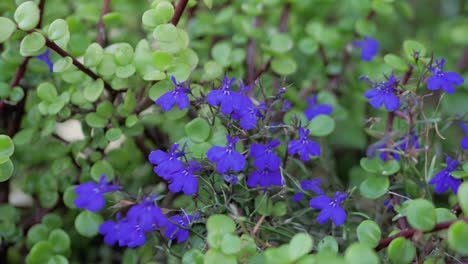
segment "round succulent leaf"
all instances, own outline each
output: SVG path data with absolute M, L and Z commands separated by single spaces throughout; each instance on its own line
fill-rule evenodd
M 62 255 L 53 255 L 49 260 L 47 263 L 48 264 L 69 264 L 69 262 L 67 258 Z
M 63 222 L 61 216 L 60 216 L 56 213 L 49 213 L 42 218 L 41 223 L 45 224 L 49 229 L 54 229 L 59 228 L 63 226 Z
M 30 251 L 26 258 L 26 264 L 41 264 L 48 263 L 49 259 L 53 256 L 53 247 L 50 242 L 46 241 L 40 241 L 33 246 Z
M 97 67 L 97 70 L 100 75 L 106 77 L 108 77 L 112 76 L 115 72 L 118 66 L 115 61 L 113 56 L 109 54 L 104 54 L 104 55 L 102 59 Z
M 387 177 L 371 176 L 370 176 L 360 184 L 359 188 L 361 195 L 369 199 L 376 199 L 380 197 L 386 193 L 388 189 L 389 185 L 389 180 Z
M 24 91 L 21 87 L 17 86 L 11 90 L 9 99 L 14 102 L 20 102 L 24 97 Z
M 400 165 L 398 161 L 396 160 L 391 160 L 384 162 L 381 168 L 381 174 L 388 176 L 394 174 L 400 170 Z
M 12 161 L 8 159 L 4 162 L 0 164 L 0 182 L 2 182 L 6 181 L 12 176 L 14 169 L 14 167 Z
M 463 256 L 468 256 L 468 223 L 467 223 L 463 221 L 458 221 L 453 224 L 452 224 L 448 230 L 448 242 L 449 248 L 453 250 L 459 254 Z
M 179 29 L 171 24 L 163 24 L 157 26 L 153 32 L 153 36 L 159 48 L 164 51 L 171 53 L 176 53 L 187 47 L 189 43 L 189 39 L 187 33 L 183 30 Z
M 53 72 L 57 72 L 58 73 L 67 71 L 72 65 L 72 58 L 68 57 L 64 57 L 66 58 L 61 58 L 56 61 L 53 65 Z
M 55 41 L 63 38 L 69 36 L 69 32 L 68 25 L 66 21 L 62 19 L 57 19 L 51 23 L 48 29 L 48 36 L 50 40 Z
M 408 66 L 406 62 L 404 60 L 397 56 L 393 54 L 388 54 L 384 56 L 384 60 L 386 64 L 393 68 L 393 69 L 398 70 L 403 72 L 408 70 Z
M 182 264 L 203 264 L 203 255 L 200 250 L 196 249 L 197 248 L 193 248 L 185 252 L 182 258 Z
M 5 17 L 0 17 L 0 43 L 2 43 L 9 39 L 16 29 L 16 24 L 12 21 L 9 19 Z
M 221 251 L 225 254 L 230 255 L 237 254 L 241 249 L 241 242 L 240 238 L 236 235 L 234 234 L 228 233 L 223 236 L 223 238 L 221 242 Z
M 48 240 L 51 244 L 53 248 L 54 253 L 65 253 L 70 249 L 71 241 L 69 236 L 64 230 L 60 229 L 56 229 L 51 231 L 49 235 Z
M 414 228 L 423 231 L 429 231 L 433 229 L 436 223 L 436 213 L 434 205 L 430 201 L 423 199 L 416 199 L 408 202 L 408 206 L 406 210 L 406 217 L 410 225 Z
M 206 156 L 206 153 L 213 145 L 208 142 L 203 142 L 195 144 L 191 147 L 191 156 L 196 159 L 201 159 Z
M 461 208 L 465 215 L 468 215 L 468 182 L 463 182 L 459 187 L 457 196 L 458 196 L 459 203 Z
M 327 115 L 319 115 L 311 120 L 308 126 L 309 131 L 310 129 L 310 134 L 314 136 L 324 136 L 328 135 L 333 132 L 335 127 L 335 123 L 334 119 Z
M 204 258 L 204 262 L 202 263 L 214 263 L 233 264 L 237 264 L 237 261 L 235 256 L 229 255 L 224 255 L 223 253 L 216 249 L 210 249 L 205 253 Z
M 102 79 L 98 79 L 94 81 L 93 81 L 86 86 L 83 94 L 86 100 L 87 100 L 90 102 L 94 102 L 100 97 L 104 90 L 104 82 Z
M 445 222 L 452 221 L 457 219 L 457 216 L 448 209 L 446 208 L 437 208 L 435 209 L 436 217 L 436 223 L 440 223 Z
M 0 164 L 4 163 L 5 162 L 13 155 L 15 148 L 13 140 L 8 136 L 6 135 L 0 135 Z
M 166 74 L 164 72 L 157 70 L 153 70 L 155 71 L 146 72 L 148 73 L 144 74 L 143 79 L 147 81 L 157 81 L 161 80 L 166 79 Z
M 405 52 L 407 59 L 411 60 L 409 61 L 414 61 L 414 56 L 415 52 L 419 53 L 419 56 L 424 57 L 426 53 L 426 49 L 424 45 L 421 43 L 417 41 L 413 40 L 405 40 L 403 44 L 403 48 Z
M 44 52 L 43 51 L 42 49 L 45 45 L 45 39 L 43 35 L 37 32 L 33 32 L 33 33 L 26 35 L 22 40 L 20 44 L 20 54 L 23 56 L 35 56 L 40 54 Z
M 215 61 L 207 61 L 204 65 L 204 74 L 203 78 L 209 80 L 213 80 L 217 78 L 223 74 L 223 70 L 221 66 Z
M 18 6 L 14 14 L 14 19 L 16 22 L 19 28 L 26 31 L 34 29 L 38 24 L 40 19 L 40 11 L 37 5 L 32 1 L 27 1 Z
M 63 199 L 65 206 L 71 209 L 75 209 L 76 207 L 74 203 L 74 201 L 77 197 L 77 195 L 75 191 L 75 186 L 70 186 L 66 188 L 63 195 Z
M 271 199 L 264 195 L 259 195 L 255 200 L 255 208 L 257 212 L 261 215 L 265 216 L 269 216 L 272 214 L 273 210 L 273 203 Z
M 52 208 L 57 204 L 59 197 L 59 195 L 57 191 L 56 190 L 44 189 L 46 190 L 42 189 L 38 196 L 40 205 L 45 208 Z
M 44 82 L 46 83 L 41 83 L 37 88 L 37 94 L 40 99 L 47 102 L 52 103 L 56 101 L 57 99 L 58 94 L 55 86 L 52 84 L 48 82 Z
M 133 47 L 130 44 L 126 43 L 120 43 L 115 45 L 117 46 L 116 47 L 114 51 L 114 56 L 115 60 L 119 66 L 123 66 L 127 65 L 131 63 L 133 59 L 134 53 Z
M 309 37 L 308 37 L 301 39 L 298 44 L 298 47 L 300 51 L 306 55 L 312 55 L 312 54 L 316 53 L 319 48 L 319 46 L 318 42 L 313 39 Z
M 174 58 L 173 54 L 172 54 L 168 52 L 157 50 L 159 51 L 155 51 L 152 55 L 152 60 L 153 64 L 158 70 L 163 71 L 167 69 L 171 64 L 172 63 Z
M 368 172 L 373 173 L 379 173 L 382 166 L 383 162 L 381 159 L 377 158 L 370 159 L 366 158 L 363 158 L 360 160 L 360 164 L 363 169 Z
M 284 53 L 292 49 L 293 45 L 293 41 L 291 37 L 287 34 L 283 33 L 279 33 L 272 36 L 270 42 L 270 49 L 278 53 Z
M 388 247 L 387 250 L 388 255 L 391 262 L 394 263 L 408 264 L 412 262 L 416 255 L 416 249 L 413 243 L 402 237 L 398 237 L 391 242 Z
M 108 130 L 105 135 L 108 140 L 111 141 L 116 141 L 120 139 L 122 135 L 122 133 L 121 129 L 117 128 L 112 128 Z
M 231 44 L 227 42 L 219 42 L 213 46 L 213 48 L 211 51 L 212 56 L 215 61 L 222 66 L 225 67 L 229 66 L 231 62 L 231 58 L 232 48 Z
M 338 251 L 338 244 L 335 238 L 331 236 L 325 236 L 324 238 L 320 240 L 317 246 L 317 251 L 320 252 L 326 252 L 337 253 Z
M 231 233 L 235 232 L 236 228 L 236 226 L 233 220 L 229 217 L 225 215 L 217 214 L 218 215 L 213 215 L 208 218 L 206 225 L 208 232 L 213 233 L 217 233 L 222 234 Z
M 276 73 L 280 75 L 289 75 L 293 73 L 297 70 L 297 65 L 293 58 L 286 56 L 282 57 L 274 58 L 271 63 L 272 70 Z
M 47 240 L 50 231 L 48 227 L 44 224 L 35 224 L 29 229 L 27 234 L 26 237 L 26 242 L 28 247 L 31 247 L 38 242 Z
M 90 127 L 97 128 L 104 128 L 107 124 L 108 120 L 95 113 L 88 113 L 85 118 L 86 122 Z
M 171 19 L 174 13 L 174 9 L 172 5 L 168 2 L 162 1 L 157 4 L 156 7 L 145 12 L 144 13 L 142 17 L 142 21 L 143 25 L 150 28 L 154 28 L 161 24 L 168 23 Z
M 286 215 L 287 211 L 287 203 L 283 201 L 279 201 L 274 204 L 272 214 L 273 216 L 277 216 L 277 217 Z
M 94 67 L 98 65 L 99 65 L 102 60 L 104 55 L 104 51 L 102 47 L 98 44 L 96 43 L 92 43 L 87 49 L 84 55 L 84 65 L 88 67 Z
M 100 160 L 98 161 L 92 165 L 91 170 L 91 176 L 94 181 L 98 182 L 100 179 L 102 175 L 106 175 L 106 179 L 107 181 L 111 181 L 114 177 L 114 170 L 111 164 L 106 160 Z
M 205 142 L 209 137 L 211 132 L 211 128 L 207 121 L 202 118 L 198 117 L 197 117 L 185 125 L 184 129 L 187 136 L 193 141 L 197 143 Z
M 136 70 L 135 66 L 131 65 L 133 64 L 127 64 L 129 65 L 121 66 L 117 68 L 115 73 L 118 78 L 122 78 L 123 79 L 128 78 L 135 74 Z
M 381 238 L 381 231 L 379 226 L 374 221 L 370 220 L 364 220 L 364 221 L 360 223 L 356 230 L 357 236 L 360 243 L 365 244 L 372 248 L 377 246 Z
M 296 260 L 307 254 L 312 250 L 313 246 L 313 240 L 311 236 L 309 234 L 305 233 L 298 233 L 291 239 L 288 252 L 289 252 L 289 259 L 292 260 Z
M 289 249 L 290 247 L 287 243 L 276 248 L 269 248 L 265 250 L 264 254 L 266 258 L 266 262 L 264 263 L 275 264 L 288 263 L 292 263 L 292 259 L 290 259 L 289 253 Z
M 371 248 L 368 244 L 352 243 L 346 250 L 344 256 L 347 264 L 378 264 L 380 263 L 380 259 L 379 257 L 372 247 Z
M 76 217 L 75 222 L 75 228 L 80 235 L 87 237 L 92 237 L 98 234 L 100 224 L 104 221 L 101 215 L 87 211 L 83 211 Z
M 362 19 L 357 20 L 354 26 L 356 32 L 362 36 L 370 36 L 374 35 L 377 29 L 377 28 L 374 22 L 364 18 L 360 18 Z

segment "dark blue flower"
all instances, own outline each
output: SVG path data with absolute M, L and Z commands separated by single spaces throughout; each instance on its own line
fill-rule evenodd
M 146 239 L 145 230 L 143 230 L 142 226 L 138 220 L 134 218 L 127 218 L 122 219 L 119 223 L 119 246 L 126 246 L 130 248 L 134 248 L 142 246 L 146 243 Z
M 74 201 L 75 206 L 78 208 L 85 209 L 94 212 L 96 212 L 100 210 L 104 207 L 105 203 L 104 193 L 113 192 L 119 190 L 121 187 L 117 185 L 110 185 L 106 180 L 105 175 L 102 175 L 98 184 L 93 182 L 89 182 L 76 186 L 75 192 L 78 196 Z
M 174 144 L 171 149 L 169 153 L 160 150 L 152 151 L 149 155 L 148 160 L 149 158 L 150 163 L 158 165 L 154 167 L 154 172 L 167 181 L 170 181 L 174 175 L 174 173 L 179 171 L 183 169 L 183 163 L 178 158 L 184 155 L 184 151 L 178 151 L 178 144 Z
M 50 50 L 48 49 L 46 49 L 44 53 L 35 57 L 37 59 L 43 62 L 48 66 L 50 74 L 51 73 L 53 72 L 53 63 L 50 59 Z
M 266 109 L 264 103 L 257 105 L 259 106 L 255 106 L 252 104 L 247 104 L 245 103 L 241 105 L 245 106 L 240 110 L 235 110 L 232 114 L 232 118 L 235 119 L 240 119 L 240 125 L 243 129 L 248 130 L 254 129 L 256 127 L 257 121 L 258 118 L 262 118 L 264 117 L 261 111 L 265 111 Z
M 315 95 L 311 98 L 307 98 L 308 108 L 304 111 L 304 115 L 306 116 L 308 120 L 311 120 L 317 116 L 322 115 L 329 115 L 333 112 L 333 107 L 327 104 L 317 104 L 317 95 Z
M 399 98 L 395 95 L 396 91 L 397 81 L 393 74 L 389 77 L 388 81 L 374 84 L 373 89 L 369 90 L 364 94 L 366 98 L 370 99 L 369 102 L 374 108 L 379 109 L 383 104 L 385 107 L 388 111 L 394 111 L 399 109 L 400 105 Z M 364 77 L 360 79 L 363 80 L 368 78 Z
M 162 227 L 167 223 L 167 219 L 160 208 L 156 206 L 154 202 L 154 198 L 147 197 L 143 199 L 142 203 L 137 204 L 132 206 L 127 213 L 127 217 L 131 224 L 137 224 L 139 228 L 144 232 L 155 230 Z
M 300 154 L 300 159 L 304 161 L 306 161 L 310 160 L 310 155 L 315 156 L 319 156 L 320 154 L 320 147 L 317 143 L 313 141 L 308 138 L 310 132 L 307 128 L 305 131 L 302 127 L 298 129 L 299 135 L 299 140 L 294 140 L 289 142 L 288 147 L 288 153 L 291 155 L 298 153 Z
M 288 100 L 284 100 L 283 104 L 282 105 L 281 111 L 283 112 L 287 112 L 291 109 L 292 105 L 290 101 Z
M 165 235 L 167 239 L 172 240 L 177 239 L 177 243 L 181 243 L 185 241 L 189 236 L 189 231 L 188 229 L 194 219 L 194 216 L 182 214 L 183 215 L 177 215 L 170 217 L 167 226 L 166 224 Z
M 230 170 L 237 172 L 243 170 L 246 162 L 244 156 L 235 150 L 235 145 L 238 140 L 238 137 L 231 137 L 228 135 L 226 136 L 227 142 L 227 147 L 214 146 L 210 148 L 207 152 L 207 157 L 209 161 L 216 163 L 216 168 L 219 173 L 224 174 Z
M 464 149 L 468 149 L 468 125 L 463 122 L 460 122 L 460 126 L 465 133 L 467 135 L 462 139 L 461 143 L 461 147 Z
M 449 174 L 456 169 L 459 163 L 456 159 L 452 159 L 449 157 L 447 157 L 446 160 L 447 167 L 441 171 L 436 174 L 431 180 L 429 183 L 431 185 L 435 185 L 435 192 L 439 194 L 443 193 L 450 187 L 452 191 L 456 194 L 458 190 L 458 188 L 462 182 L 462 180 L 454 178 L 454 177 Z
M 200 164 L 193 160 L 188 162 L 188 164 L 181 170 L 175 173 L 176 174 L 172 177 L 172 181 L 168 187 L 171 192 L 175 193 L 183 191 L 185 195 L 190 196 L 194 194 L 198 191 L 198 181 L 194 173 L 200 170 L 201 168 Z
M 273 140 L 266 145 L 260 144 L 252 144 L 250 147 L 250 156 L 255 157 L 254 165 L 256 168 L 261 170 L 267 168 L 271 170 L 276 170 L 280 168 L 281 162 L 280 158 L 274 153 L 274 149 L 282 143 L 278 140 Z
M 233 112 L 236 99 L 240 94 L 231 90 L 231 85 L 235 82 L 235 78 L 229 79 L 225 75 L 220 89 L 210 91 L 207 96 L 206 100 L 210 106 L 216 106 L 220 105 L 220 109 L 222 113 L 228 115 Z
M 322 182 L 323 181 L 319 178 L 314 178 L 316 179 L 309 180 L 305 180 L 301 181 L 301 188 L 305 191 L 309 190 L 319 195 L 323 195 L 324 193 L 320 186 Z
M 311 199 L 310 202 L 310 207 L 317 209 L 321 209 L 320 213 L 316 219 L 319 224 L 325 224 L 330 218 L 337 227 L 345 223 L 346 219 L 346 212 L 340 205 L 347 197 L 346 193 L 336 192 L 335 196 L 334 198 L 330 198 L 325 195 L 321 195 Z
M 443 67 L 444 69 L 445 59 L 441 59 L 440 61 L 436 60 L 436 67 L 429 67 L 429 71 L 434 75 L 428 78 L 427 82 L 429 90 L 437 90 L 442 89 L 445 93 L 451 94 L 455 92 L 455 87 L 453 86 L 458 86 L 464 84 L 464 79 L 455 72 L 444 72 Z
M 354 40 L 354 45 L 361 48 L 361 56 L 362 60 L 366 61 L 370 61 L 377 55 L 379 48 L 379 43 L 375 39 L 366 36 L 363 40 L 355 41 Z
M 295 193 L 292 198 L 292 201 L 297 203 L 301 201 L 303 199 L 304 195 L 302 192 L 297 192 L 299 193 Z
M 247 186 L 253 188 L 257 187 L 258 186 L 265 188 L 272 186 L 282 186 L 284 185 L 282 177 L 279 171 L 275 170 L 264 169 L 262 170 L 258 170 L 251 173 L 247 181 Z
M 188 95 L 186 95 L 190 93 L 190 89 L 186 88 L 183 86 L 183 82 L 178 84 L 174 76 L 172 76 L 171 79 L 175 86 L 174 90 L 172 91 L 167 92 L 158 98 L 155 102 L 158 105 L 160 105 L 163 111 L 170 111 L 173 107 L 176 103 L 181 111 L 182 110 L 189 107 L 190 103 Z
M 237 176 L 233 174 L 223 174 L 221 175 L 223 179 L 223 180 L 233 185 L 237 183 L 239 180 Z
M 117 221 L 115 222 L 111 220 L 108 220 L 102 223 L 99 227 L 99 233 L 103 235 L 104 237 L 104 241 L 107 245 L 112 246 L 118 241 L 121 239 L 121 222 L 120 213 L 118 213 L 116 219 Z

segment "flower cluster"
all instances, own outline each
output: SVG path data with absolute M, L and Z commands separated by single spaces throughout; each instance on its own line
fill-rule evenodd
M 396 78 L 393 74 L 389 76 L 388 80 L 383 82 L 377 83 L 373 83 L 366 77 L 362 77 L 359 79 L 368 81 L 372 85 L 373 89 L 369 90 L 364 94 L 366 98 L 370 99 L 369 102 L 371 106 L 377 109 L 381 108 L 384 104 L 387 111 L 394 111 L 400 108 L 400 102 L 398 96 L 396 95 L 397 91 L 396 87 L 398 83 Z
M 273 140 L 266 145 L 260 144 L 252 144 L 250 147 L 250 155 L 255 158 L 254 165 L 257 170 L 251 173 L 246 185 L 253 188 L 259 185 L 265 188 L 273 185 L 276 186 L 281 186 L 284 184 L 281 175 L 279 171 L 281 165 L 281 161 L 279 157 L 274 153 L 274 149 L 282 143 L 278 140 Z
M 117 191 L 121 189 L 121 187 L 117 185 L 111 185 L 107 182 L 105 174 L 100 177 L 99 183 L 89 182 L 78 185 L 75 189 L 75 193 L 77 194 L 77 198 L 74 201 L 75 207 L 88 210 L 92 212 L 96 212 L 102 209 L 105 204 L 105 200 L 104 193 L 108 193 Z

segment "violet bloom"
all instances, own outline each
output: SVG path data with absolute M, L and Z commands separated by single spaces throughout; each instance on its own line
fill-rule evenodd
M 235 78 L 229 79 L 225 75 L 220 89 L 210 91 L 207 96 L 206 100 L 210 106 L 216 106 L 220 105 L 220 109 L 222 113 L 228 115 L 232 113 L 234 109 L 234 104 L 235 102 L 234 97 L 236 97 L 240 94 L 231 90 L 231 85 L 235 82 Z
M 114 192 L 115 191 L 120 190 L 121 187 L 117 185 L 110 185 L 107 181 L 105 175 L 102 175 L 98 184 L 91 182 L 84 183 L 79 185 L 75 187 L 75 192 L 78 196 L 74 201 L 75 206 L 78 208 L 85 209 L 92 212 L 96 212 L 100 210 L 104 207 L 105 203 L 104 193 Z
M 468 150 L 468 125 L 463 122 L 460 122 L 460 126 L 465 133 L 466 136 L 462 139 L 461 143 L 461 147 L 466 150 L 467 148 Z
M 302 127 L 298 129 L 299 135 L 299 140 L 294 140 L 289 142 L 288 147 L 288 153 L 291 155 L 298 153 L 300 154 L 300 159 L 304 161 L 306 161 L 310 160 L 310 155 L 315 156 L 319 156 L 320 154 L 320 147 L 317 143 L 313 141 L 308 138 L 310 132 L 307 128 L 305 131 Z
M 189 236 L 189 231 L 188 229 L 194 219 L 194 216 L 188 215 L 182 214 L 184 215 L 177 215 L 170 217 L 167 226 L 166 224 L 165 235 L 167 239 L 172 240 L 177 239 L 177 243 L 181 243 L 187 240 Z
M 46 49 L 44 53 L 35 57 L 37 59 L 43 62 L 47 65 L 49 69 L 49 73 L 52 73 L 53 71 L 53 63 L 50 59 L 50 50 L 48 49 Z
M 104 241 L 107 245 L 112 246 L 118 241 L 121 239 L 121 228 L 121 222 L 120 213 L 118 213 L 116 219 L 117 221 L 115 222 L 111 220 L 108 220 L 102 223 L 99 227 L 99 233 L 104 236 Z
M 444 72 L 443 67 L 444 69 L 445 59 L 441 59 L 440 61 L 436 60 L 436 67 L 429 67 L 429 70 L 433 75 L 427 79 L 428 90 L 437 90 L 441 89 L 448 94 L 451 94 L 455 92 L 455 87 L 453 86 L 458 86 L 464 84 L 464 79 L 455 72 Z
M 297 192 L 299 193 L 295 193 L 292 198 L 292 201 L 296 203 L 300 202 L 303 199 L 304 195 L 302 192 Z
M 162 227 L 167 223 L 167 219 L 160 208 L 156 206 L 154 202 L 154 198 L 147 197 L 143 199 L 142 203 L 138 204 L 132 206 L 127 213 L 127 217 L 132 223 L 135 222 L 143 232 L 152 231 Z
M 228 183 L 233 185 L 237 183 L 239 180 L 236 175 L 232 174 L 222 174 L 221 177 L 222 177 L 224 181 L 228 182 Z
M 121 220 L 119 224 L 119 235 L 120 233 L 119 242 L 119 246 L 126 246 L 130 248 L 134 248 L 142 246 L 146 243 L 146 239 L 145 230 L 143 230 L 142 226 L 137 219 L 133 218 L 128 218 L 128 217 Z
M 305 180 L 301 181 L 301 188 L 305 191 L 309 190 L 319 195 L 323 195 L 324 193 L 320 186 L 322 182 L 323 181 L 319 178 L 314 178 L 316 179 L 309 180 Z
M 200 170 L 201 168 L 200 164 L 193 160 L 188 162 L 188 164 L 181 170 L 174 175 L 171 182 L 168 187 L 171 192 L 175 193 L 183 191 L 184 195 L 190 196 L 194 194 L 198 191 L 198 181 L 194 173 Z
M 174 90 L 172 91 L 167 92 L 158 98 L 155 102 L 158 105 L 160 105 L 163 111 L 170 111 L 176 103 L 178 106 L 180 111 L 181 110 L 182 110 L 189 107 L 190 104 L 188 95 L 191 91 L 183 86 L 184 82 L 178 83 L 177 82 L 174 76 L 173 77 L 172 75 L 171 80 L 175 86 Z
M 241 110 L 237 110 L 232 114 L 232 118 L 235 119 L 240 119 L 240 123 L 239 123 L 242 128 L 246 130 L 251 130 L 255 128 L 257 123 L 257 119 L 259 118 L 263 118 L 264 116 L 261 111 L 263 111 L 267 110 L 267 109 L 264 104 L 264 103 L 255 106 L 252 104 L 244 104 L 244 106 Z
M 347 198 L 347 194 L 339 192 L 336 193 L 334 198 L 330 198 L 325 195 L 321 195 L 311 199 L 310 202 L 310 207 L 317 209 L 321 209 L 320 213 L 316 219 L 319 224 L 325 224 L 330 218 L 337 227 L 345 223 L 346 219 L 346 211 L 339 205 Z
M 374 84 L 373 89 L 369 90 L 364 94 L 366 98 L 370 99 L 369 102 L 374 108 L 379 109 L 383 104 L 385 107 L 388 111 L 394 111 L 400 108 L 400 102 L 398 96 L 395 95 L 396 92 L 397 80 L 393 74 L 389 77 L 388 81 Z M 361 80 L 368 80 L 367 77 L 362 77 Z
M 441 171 L 436 174 L 431 180 L 429 183 L 431 185 L 435 185 L 435 192 L 439 194 L 443 193 L 450 187 L 452 191 L 456 194 L 457 194 L 458 188 L 462 182 L 462 180 L 454 178 L 454 177 L 449 174 L 456 169 L 459 163 L 456 159 L 452 159 L 449 157 L 447 157 L 446 160 L 447 167 Z
M 172 180 L 174 173 L 180 171 L 183 167 L 183 163 L 178 158 L 184 155 L 184 151 L 178 151 L 178 144 L 174 144 L 171 148 L 169 153 L 159 150 L 152 151 L 148 158 L 151 164 L 158 165 L 154 167 L 154 172 L 161 177 L 167 181 Z
M 281 112 L 287 112 L 291 109 L 292 105 L 290 101 L 288 100 L 284 100 L 283 104 L 282 105 Z
M 284 185 L 283 180 L 279 171 L 276 170 L 274 171 L 268 169 L 264 169 L 262 170 L 258 170 L 251 173 L 247 181 L 247 186 L 251 188 L 254 188 L 258 186 L 265 188 L 272 186 L 282 186 Z
M 333 107 L 327 104 L 317 104 L 317 95 L 315 95 L 311 98 L 307 98 L 306 100 L 308 104 L 308 108 L 304 111 L 304 115 L 306 116 L 308 120 L 311 120 L 320 115 L 329 115 L 333 112 Z
M 210 148 L 207 152 L 207 157 L 209 161 L 216 163 L 216 168 L 219 173 L 224 174 L 230 170 L 237 172 L 243 170 L 245 166 L 246 161 L 244 156 L 235 150 L 235 145 L 238 140 L 238 137 L 231 137 L 228 135 L 226 136 L 227 142 L 227 147 L 214 146 Z
M 281 162 L 280 158 L 274 153 L 274 149 L 282 143 L 278 140 L 273 140 L 266 145 L 260 144 L 252 144 L 250 147 L 250 156 L 255 157 L 254 165 L 256 168 L 261 170 L 264 169 L 276 170 L 280 168 Z
M 363 40 L 355 41 L 354 40 L 354 45 L 361 48 L 361 56 L 362 60 L 369 62 L 370 61 L 377 55 L 379 48 L 379 43 L 375 39 L 366 36 Z

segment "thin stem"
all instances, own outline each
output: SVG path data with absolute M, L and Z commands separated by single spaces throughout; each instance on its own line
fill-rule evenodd
M 101 12 L 97 26 L 97 32 L 96 41 L 99 45 L 104 46 L 106 41 L 106 35 L 103 18 L 109 11 L 110 0 L 103 0 L 103 4 Z
M 176 26 L 178 24 L 181 17 L 183 13 L 188 2 L 188 0 L 180 0 L 176 7 L 174 16 L 173 17 L 171 20 L 171 24 L 175 25 Z

